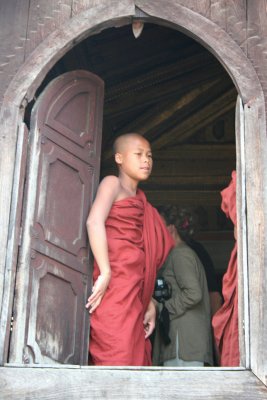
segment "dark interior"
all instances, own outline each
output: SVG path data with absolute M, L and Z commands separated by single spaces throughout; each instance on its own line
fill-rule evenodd
M 105 82 L 105 92 L 102 149 L 101 176 L 115 172 L 111 148 L 115 137 L 125 132 L 139 132 L 149 140 L 152 146 L 154 163 L 152 176 L 142 186 L 150 202 L 155 206 L 166 204 L 174 204 L 187 209 L 197 218 L 195 238 L 202 242 L 212 257 L 218 276 L 221 277 L 226 268 L 233 243 L 233 227 L 220 208 L 221 200 L 220 191 L 228 185 L 236 163 L 235 146 L 235 107 L 237 92 L 229 75 L 220 63 L 208 50 L 191 38 L 176 30 L 152 24 L 145 24 L 140 37 L 136 39 L 133 34 L 132 25 L 108 29 L 83 41 L 66 54 L 50 71 L 36 95 L 37 98 L 49 81 L 65 72 L 78 69 L 88 70 L 100 76 Z M 32 103 L 27 110 L 29 116 Z

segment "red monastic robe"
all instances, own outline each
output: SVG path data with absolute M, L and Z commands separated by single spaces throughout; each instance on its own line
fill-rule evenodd
M 90 342 L 89 349 L 93 365 L 147 366 L 151 365 L 151 345 L 149 339 L 145 340 L 145 335 L 143 323 L 144 315 L 153 293 L 157 270 L 164 262 L 170 250 L 174 245 L 173 240 L 156 210 L 147 201 L 143 192 L 138 190 L 136 196 L 117 201 L 113 205 L 105 224 L 107 233 L 109 257 L 112 275 L 109 285 L 101 303 L 91 316 Z M 95 262 L 94 269 L 94 282 L 99 274 L 99 268 Z
M 227 270 L 223 278 L 222 291 L 224 302 L 221 308 L 214 314 L 212 321 L 213 331 L 214 329 L 215 344 L 219 354 L 220 362 L 220 366 L 239 366 L 239 348 L 238 325 L 238 293 L 237 256 L 237 245 L 236 242 L 232 251 Z M 232 176 L 232 180 L 227 188 L 221 192 L 222 198 L 222 203 L 221 207 L 228 218 L 229 216 L 236 227 L 236 172 L 233 171 Z

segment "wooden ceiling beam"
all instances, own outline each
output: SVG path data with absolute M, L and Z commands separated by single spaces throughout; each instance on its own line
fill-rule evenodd
M 151 108 L 143 113 L 132 121 L 132 120 L 116 132 L 117 135 L 132 131 L 140 133 L 141 135 L 145 135 L 149 131 L 154 130 L 155 133 L 159 125 L 170 119 L 175 114 L 180 110 L 191 104 L 195 100 L 203 96 L 207 99 L 209 95 L 208 91 L 212 88 L 217 87 L 218 82 L 220 82 L 219 78 L 200 85 L 188 92 L 183 95 L 177 100 L 173 101 L 164 105 L 164 107 L 157 105 Z M 104 147 L 105 147 L 106 151 L 104 151 L 103 157 L 104 161 L 112 156 L 112 151 L 110 148 L 110 143 L 106 143 Z
M 201 52 L 184 59 L 176 61 L 169 65 L 168 64 L 160 67 L 154 67 L 152 70 L 150 67 L 149 72 L 144 73 L 140 73 L 137 78 L 129 79 L 126 81 L 106 89 L 105 97 L 107 102 L 113 101 L 116 97 L 126 93 L 130 91 L 135 91 L 138 86 L 143 87 L 149 86 L 152 84 L 159 83 L 168 80 L 168 81 L 174 78 L 185 74 L 210 64 L 214 64 L 214 58 L 210 54 L 205 52 Z M 122 69 L 125 70 L 125 67 Z
M 142 75 L 144 71 L 150 71 L 160 67 L 162 65 L 171 65 L 178 60 L 183 64 L 185 60 L 200 53 L 207 59 L 212 57 L 210 54 L 204 55 L 205 51 L 194 43 L 190 42 L 188 45 L 176 46 L 175 51 L 170 52 L 170 45 L 168 42 L 168 46 L 162 46 L 160 52 L 158 46 L 155 48 L 154 43 L 149 44 L 145 47 L 138 47 L 138 51 L 137 53 L 129 43 L 124 46 L 117 42 L 115 49 L 107 45 L 103 51 L 99 50 L 99 54 L 92 54 L 88 47 L 88 66 L 93 68 L 97 63 L 99 75 L 104 77 L 109 83 L 108 87 L 112 86 L 116 83 L 122 82 L 126 77 L 130 78 L 136 76 L 136 72 Z M 121 61 L 120 63 L 116 62 L 118 57 Z M 125 71 L 125 64 L 127 64 L 127 68 Z M 121 51 L 122 47 L 124 49 L 122 54 Z M 104 57 L 100 56 L 104 53 Z M 169 63 L 165 63 L 167 59 Z M 213 57 L 213 62 L 215 61 Z
M 153 149 L 158 149 L 165 146 L 169 146 L 177 144 L 187 140 L 193 135 L 200 129 L 208 125 L 217 118 L 224 114 L 235 107 L 237 93 L 235 88 L 232 88 L 209 104 L 198 111 L 194 113 L 180 123 L 178 123 L 171 129 L 167 131 L 159 137 L 154 140 L 153 141 L 153 137 L 149 138 L 151 140 Z
M 149 188 L 154 190 L 159 189 L 159 186 L 165 189 L 167 188 L 171 189 L 175 186 L 177 188 L 181 187 L 185 188 L 186 187 L 194 189 L 192 190 L 201 189 L 207 189 L 212 186 L 212 189 L 226 187 L 229 183 L 232 177 L 228 174 L 223 175 L 212 175 L 214 176 L 208 175 L 178 176 L 161 176 L 160 178 L 152 173 L 148 181 L 145 185 L 146 188 Z
M 174 160 L 178 159 L 183 160 L 193 159 L 198 160 L 224 160 L 235 159 L 236 152 L 236 148 L 235 144 L 182 144 L 174 148 L 161 150 L 157 150 L 153 151 L 153 160 Z
M 167 161 L 163 160 L 154 160 L 153 171 L 153 176 L 157 176 L 159 180 L 163 176 L 216 176 L 231 174 L 232 169 L 234 169 L 236 164 L 234 157 L 232 160 L 226 159 L 228 160 L 212 160 L 186 159 L 188 160 L 179 159 Z
M 92 36 L 78 45 L 79 46 L 87 46 L 89 52 L 93 55 L 97 55 L 107 53 L 114 57 L 114 50 L 123 48 L 125 53 L 132 50 L 137 42 L 132 35 L 132 28 L 130 25 L 117 29 L 110 29 L 107 35 L 105 32 Z M 171 46 L 175 50 L 186 51 L 190 47 L 199 48 L 199 45 L 192 41 L 192 39 L 177 31 L 168 31 L 163 27 L 157 26 L 156 30 L 153 25 L 145 24 L 141 40 L 138 41 L 138 48 L 147 50 L 147 46 L 155 44 L 155 40 L 159 43 L 163 43 L 168 39 L 168 46 Z M 156 49 L 158 52 L 158 45 Z
M 150 140 L 173 128 L 177 123 L 179 124 L 190 116 L 199 111 L 201 108 L 213 103 L 216 98 L 222 93 L 226 92 L 229 88 L 228 82 L 223 79 L 217 79 L 198 86 L 197 87 L 181 96 L 179 100 L 170 105 L 168 109 L 163 110 L 151 119 L 148 119 L 146 123 L 135 130 L 146 136 Z
M 208 92 L 210 88 L 216 86 L 220 79 L 216 79 L 211 81 L 201 84 L 184 94 L 178 99 L 164 107 L 157 106 L 158 112 L 154 112 L 152 118 L 144 120 L 141 116 L 140 120 L 134 121 L 134 129 L 141 134 L 145 135 L 147 131 L 156 130 L 158 126 L 175 115 L 179 111 L 189 105 L 194 101 L 204 94 Z
M 166 204 L 170 204 L 184 206 L 197 206 L 201 205 L 208 206 L 219 206 L 221 203 L 221 196 L 219 191 L 187 191 L 177 190 L 151 191 L 145 189 L 146 196 L 148 200 L 155 206 Z
M 207 66 L 203 66 L 197 73 L 194 71 L 186 74 L 182 77 L 171 78 L 165 81 L 158 82 L 157 80 L 148 82 L 147 85 L 143 85 L 136 79 L 135 89 L 132 89 L 123 91 L 111 100 L 106 99 L 104 110 L 104 117 L 113 117 L 123 116 L 125 113 L 134 109 L 143 109 L 146 107 L 165 101 L 175 95 L 177 98 L 189 90 L 196 87 L 198 85 L 216 78 L 221 77 L 221 68 L 217 65 L 211 64 L 209 67 L 209 72 L 207 75 Z

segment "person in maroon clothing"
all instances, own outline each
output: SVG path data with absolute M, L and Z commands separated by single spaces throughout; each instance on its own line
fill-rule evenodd
M 237 261 L 237 243 L 235 243 L 226 272 L 223 278 L 222 290 L 224 301 L 222 306 L 213 317 L 212 322 L 217 352 L 220 366 L 239 366 L 240 361 L 239 348 L 238 315 L 238 284 Z M 236 216 L 236 171 L 232 171 L 232 179 L 228 187 L 221 192 L 222 198 L 221 208 L 229 219 L 230 218 L 234 226 L 234 235 L 236 240 L 236 227 L 237 223 Z
M 140 365 L 151 365 L 151 344 L 149 338 L 155 326 L 156 309 L 152 297 L 156 276 L 157 269 L 162 265 L 174 243 L 158 213 L 147 200 L 143 192 L 137 188 L 139 182 L 149 178 L 152 168 L 152 155 L 149 141 L 136 133 L 123 135 L 116 139 L 114 146 L 115 160 L 119 169 L 119 176 L 108 176 L 103 179 L 99 186 L 96 197 L 88 217 L 87 226 L 90 245 L 95 258 L 93 279 L 94 283 L 92 292 L 86 305 L 91 315 L 90 341 L 89 350 L 93 365 L 119 365 L 123 366 Z

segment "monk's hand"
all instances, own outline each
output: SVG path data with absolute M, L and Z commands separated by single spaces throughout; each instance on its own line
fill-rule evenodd
M 93 287 L 92 289 L 92 293 L 89 297 L 85 306 L 88 310 L 90 314 L 99 306 L 105 293 L 109 283 L 111 275 L 112 274 L 108 273 L 106 274 L 100 274 L 95 282 Z
M 143 324 L 144 324 L 145 335 L 145 339 L 147 339 L 152 333 L 155 327 L 156 313 L 156 307 L 153 301 L 154 300 L 151 300 L 145 313 L 144 318 Z

